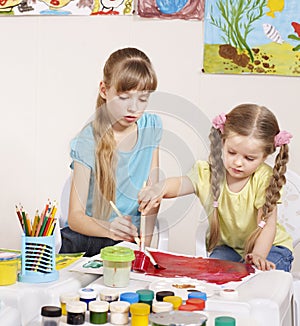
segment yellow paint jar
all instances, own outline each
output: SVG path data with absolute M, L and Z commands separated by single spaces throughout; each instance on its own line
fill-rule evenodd
M 0 252 L 0 286 L 6 285 L 10 285 L 16 283 L 17 277 L 18 266 L 18 262 L 20 257 L 20 254 L 15 253 L 11 252 L 6 252 L 2 251 L 4 252 Z
M 66 306 L 67 303 L 70 302 L 75 301 L 79 301 L 80 297 L 79 298 L 79 294 L 75 293 L 65 293 L 60 295 L 60 301 L 62 313 L 62 315 L 67 315 Z
M 149 304 L 143 303 L 135 303 L 130 305 L 131 321 L 131 326 L 148 326 L 149 322 L 150 306 Z

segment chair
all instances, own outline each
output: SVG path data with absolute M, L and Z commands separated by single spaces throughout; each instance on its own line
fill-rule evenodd
M 278 219 L 281 224 L 286 228 L 287 232 L 291 235 L 293 239 L 294 255 L 295 260 L 294 260 L 292 268 L 292 273 L 294 278 L 293 287 L 294 291 L 293 306 L 293 310 L 294 326 L 300 326 L 300 250 L 299 252 L 300 244 L 300 176 L 294 172 L 289 169 L 286 174 L 287 183 L 286 183 L 282 197 L 282 204 L 278 206 Z

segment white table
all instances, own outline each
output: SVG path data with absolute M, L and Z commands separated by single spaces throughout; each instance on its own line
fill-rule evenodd
M 99 277 L 99 275 L 91 274 L 86 274 L 75 272 L 71 272 L 68 267 L 59 271 L 59 278 L 57 281 L 46 283 L 28 283 L 18 282 L 12 285 L 6 286 L 0 286 L 0 325 L 7 326 L 32 326 L 32 320 L 41 313 L 41 307 L 45 305 L 60 305 L 59 298 L 60 294 L 70 292 L 75 292 L 89 284 Z

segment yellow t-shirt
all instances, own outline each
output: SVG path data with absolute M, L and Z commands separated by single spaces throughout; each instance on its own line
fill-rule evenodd
M 220 223 L 220 238 L 219 245 L 226 245 L 232 248 L 244 257 L 244 249 L 245 241 L 257 226 L 257 215 L 258 209 L 262 207 L 265 202 L 265 191 L 268 185 L 272 171 L 271 167 L 263 162 L 258 168 L 241 191 L 236 193 L 229 190 L 226 181 L 221 186 L 221 191 L 218 203 L 218 207 Z M 196 193 L 206 211 L 207 215 L 211 214 L 213 207 L 210 189 L 210 172 L 208 162 L 204 161 L 197 161 L 191 170 L 187 174 L 193 184 Z M 276 235 L 273 244 L 275 246 L 284 246 L 293 251 L 292 238 L 286 231 L 284 227 L 277 222 L 277 226 Z

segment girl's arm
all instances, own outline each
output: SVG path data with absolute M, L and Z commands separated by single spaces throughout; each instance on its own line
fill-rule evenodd
M 186 176 L 182 176 L 180 177 L 174 177 L 168 178 L 151 186 L 146 187 L 140 191 L 138 198 L 140 205 L 139 210 L 145 214 L 149 213 L 149 210 L 160 205 L 162 198 L 172 198 L 180 196 L 188 195 L 189 194 L 194 193 L 194 188 L 192 183 L 190 179 Z
M 86 215 L 85 212 L 87 202 L 90 178 L 90 174 L 91 172 L 89 168 L 77 162 L 74 162 L 74 169 L 70 194 L 69 208 L 68 223 L 70 228 L 74 231 L 88 236 L 105 237 L 115 240 L 121 240 L 132 241 L 133 237 L 137 236 L 137 229 L 131 222 L 131 218 L 127 216 L 121 218 L 117 218 L 112 222 L 97 219 Z
M 266 259 L 271 249 L 276 233 L 277 209 L 277 205 L 269 217 L 267 221 L 255 243 L 252 253 L 248 254 L 246 258 L 246 261 L 253 263 L 258 269 L 263 270 L 268 270 L 277 268 L 274 264 Z M 261 221 L 262 209 L 259 209 L 258 214 L 258 223 Z

